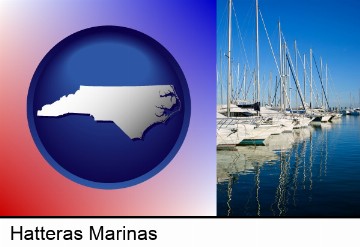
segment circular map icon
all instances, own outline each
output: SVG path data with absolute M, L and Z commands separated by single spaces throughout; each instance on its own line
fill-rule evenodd
M 52 167 L 66 177 L 80 184 L 96 188 L 109 189 L 123 188 L 143 182 L 161 171 L 174 157 L 182 145 L 188 129 L 190 117 L 190 98 L 188 86 L 182 70 L 172 55 L 160 44 L 149 36 L 132 29 L 114 26 L 100 26 L 83 30 L 73 34 L 61 41 L 47 53 L 35 71 L 29 89 L 27 101 L 28 122 L 32 136 L 40 152 Z

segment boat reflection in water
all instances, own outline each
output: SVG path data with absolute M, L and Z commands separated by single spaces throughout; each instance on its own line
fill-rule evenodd
M 238 146 L 236 151 L 217 151 L 217 172 L 218 216 L 277 216 L 300 215 L 307 215 L 313 199 L 313 175 L 315 172 L 317 180 L 327 176 L 327 165 L 328 147 L 327 134 L 332 125 L 323 123 L 317 125 L 302 129 L 295 130 L 291 133 L 284 133 L 280 135 L 273 135 L 269 137 L 264 146 Z

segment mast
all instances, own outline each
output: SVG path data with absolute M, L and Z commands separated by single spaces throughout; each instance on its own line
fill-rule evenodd
M 323 97 L 322 99 L 323 101 L 325 97 L 325 99 L 327 104 L 328 109 L 330 109 L 330 107 L 327 97 L 322 79 L 322 65 L 321 68 L 321 75 L 317 66 L 317 64 L 315 58 L 316 57 L 313 57 L 314 59 L 317 70 L 319 77 L 321 85 L 322 92 L 321 90 L 321 92 Z M 325 108 L 324 104 L 321 106 Z M 322 58 L 321 60 L 321 66 L 322 64 Z
M 287 108 L 287 104 L 288 102 L 286 101 L 287 87 L 287 74 L 288 68 L 286 64 L 286 43 L 283 43 L 282 45 L 283 53 L 282 51 L 283 57 L 283 82 L 283 102 L 284 110 L 285 112 Z
M 283 74 L 283 66 L 282 49 L 282 45 L 281 32 L 280 21 L 278 22 L 279 40 L 279 50 L 280 68 L 280 79 L 279 77 L 280 83 L 280 101 L 280 109 L 283 110 L 283 104 L 282 100 L 283 88 L 282 82 Z
M 291 108 L 291 92 L 290 77 L 290 66 L 286 66 L 287 70 L 286 75 L 287 85 L 287 89 L 289 92 L 289 103 L 288 107 Z M 284 53 L 285 55 L 286 53 L 286 49 Z M 285 110 L 286 112 L 286 107 Z
M 304 68 L 303 66 L 304 72 L 304 102 L 306 102 L 306 56 L 304 53 Z
M 256 80 L 257 86 L 256 101 L 259 102 L 260 102 L 260 84 L 259 80 L 260 76 L 259 65 L 259 40 L 258 23 L 258 0 L 256 0 L 256 65 L 257 63 L 256 70 Z
M 296 78 L 299 78 L 298 75 L 299 77 L 298 72 L 298 61 L 297 48 L 296 39 L 294 43 L 295 53 L 295 66 L 296 74 Z M 297 95 L 295 92 L 295 109 L 297 109 L 298 105 L 297 99 Z
M 275 88 L 274 92 L 275 92 L 274 100 L 275 100 L 274 105 L 275 107 L 279 106 L 276 104 L 278 104 L 277 99 L 277 85 L 279 85 L 278 82 L 277 75 L 275 78 Z
M 327 63 L 325 66 L 325 73 L 326 87 L 326 91 L 325 94 L 327 98 L 328 96 L 328 72 Z
M 243 83 L 243 98 L 245 102 L 246 100 L 246 62 L 244 65 Z
M 237 83 L 236 96 L 235 94 L 236 98 L 234 99 L 236 103 L 237 103 L 237 102 L 240 98 L 240 87 L 241 89 L 240 84 L 240 63 L 238 63 L 237 78 Z
M 323 70 L 322 57 L 320 57 L 320 80 L 322 84 L 323 74 Z M 323 90 L 321 96 L 322 94 L 322 107 L 324 107 L 324 92 Z
M 297 91 L 298 91 L 299 96 L 304 109 L 305 109 L 305 103 L 303 98 L 302 93 L 300 89 L 300 85 L 298 79 L 295 74 L 295 71 L 294 66 L 291 60 L 291 58 L 289 54 L 290 53 L 286 53 L 286 58 L 288 62 L 289 66 L 290 67 L 288 67 L 290 71 L 296 86 Z
M 313 90 L 312 85 L 313 80 L 312 71 L 312 50 L 310 47 L 310 60 L 309 58 L 310 62 L 310 107 L 312 110 L 312 95 L 313 93 L 312 88 Z
M 230 104 L 231 86 L 231 18 L 232 4 L 232 0 L 229 0 L 229 8 L 228 27 L 228 82 L 227 89 L 228 87 L 227 98 L 227 116 L 230 117 Z
M 254 81 L 253 86 L 253 100 L 255 103 L 256 99 L 256 93 L 255 95 L 256 91 L 256 74 L 254 70 L 253 72 L 253 83 Z
M 268 90 L 269 88 L 268 93 L 268 105 L 271 106 L 271 95 L 272 81 L 272 74 L 270 71 L 269 80 L 269 85 Z
M 222 51 L 220 48 L 220 82 L 221 86 L 220 88 L 221 98 L 220 96 L 221 102 L 221 107 L 222 109 L 223 99 L 223 85 L 222 70 Z

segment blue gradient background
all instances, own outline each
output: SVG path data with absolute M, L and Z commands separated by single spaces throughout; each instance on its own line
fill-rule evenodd
M 216 215 L 216 151 L 215 147 L 216 65 L 216 6 L 215 1 L 122 0 L 118 1 L 39 1 L 1 1 L 0 6 L 0 53 L 0 114 L 2 118 L 0 125 L 1 142 L 0 147 L 0 215 L 196 215 Z M 31 137 L 26 118 L 26 101 L 27 93 L 32 76 L 40 61 L 53 46 L 68 35 L 83 29 L 102 25 L 115 25 L 133 28 L 146 34 L 158 41 L 174 56 L 183 71 L 188 83 L 192 106 L 189 130 L 184 142 L 178 153 L 168 166 L 154 177 L 138 185 L 124 189 L 106 191 L 88 188 L 70 181 L 57 172 L 46 162 L 37 149 Z

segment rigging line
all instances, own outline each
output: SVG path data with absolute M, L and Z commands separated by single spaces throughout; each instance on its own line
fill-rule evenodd
M 251 22 L 252 25 L 252 21 L 255 17 L 254 18 L 253 14 L 255 11 L 255 5 L 251 4 L 246 15 L 245 14 L 245 18 L 243 18 L 244 21 L 242 25 L 244 27 L 243 31 L 244 29 L 244 37 L 248 37 L 248 35 L 247 35 L 249 28 Z M 252 26 L 251 29 L 252 30 L 253 30 Z
M 328 69 L 329 77 L 331 78 L 329 78 L 332 83 L 330 83 L 330 89 L 334 95 L 336 95 L 338 101 L 338 105 L 340 108 L 340 98 L 338 93 L 333 93 L 336 92 L 334 87 L 334 83 L 331 73 L 329 66 L 328 65 Z
M 239 79 L 244 77 L 244 73 L 242 72 L 240 72 L 239 76 L 238 85 L 240 85 L 240 88 L 238 88 L 238 93 L 240 97 L 241 92 L 244 90 L 245 93 L 246 88 L 244 87 L 243 89 L 243 84 L 242 82 L 244 81 Z
M 299 86 L 298 81 L 295 75 L 293 70 L 293 66 L 291 60 L 291 58 L 289 58 L 289 55 L 287 51 L 286 56 L 290 69 L 291 73 L 296 85 L 298 91 L 300 96 L 300 99 L 304 108 L 305 109 L 306 109 L 305 102 L 304 103 L 303 99 Z
M 224 18 L 227 8 L 227 3 L 224 8 L 224 10 L 222 16 L 221 16 L 219 24 L 216 31 L 218 33 L 220 27 Z
M 239 95 L 240 95 L 242 91 L 242 90 L 245 90 L 245 88 L 243 89 L 243 83 L 242 82 L 240 83 L 240 80 L 239 80 L 239 84 L 240 84 L 241 84 L 241 85 L 239 89 L 239 93 L 238 91 Z M 245 76 L 243 75 L 245 74 L 241 73 L 242 76 L 241 77 Z M 239 75 L 239 79 L 240 79 L 240 77 Z
M 306 96 L 306 79 L 310 79 L 308 78 L 308 74 L 306 72 L 306 66 L 304 64 L 305 61 L 302 60 L 302 57 L 300 53 L 298 48 L 296 49 L 297 53 L 297 54 L 300 59 L 300 61 L 303 69 L 304 67 L 305 71 L 305 75 L 304 73 L 305 79 L 305 85 L 304 92 Z M 298 73 L 297 76 L 299 77 Z M 298 79 L 299 81 L 299 78 Z M 300 81 L 299 82 L 300 84 Z
M 288 47 L 284 36 L 282 32 L 281 34 L 285 44 L 286 49 L 285 52 L 286 58 L 288 61 L 291 72 L 297 88 L 298 92 L 299 95 L 303 106 L 305 111 L 306 107 L 305 102 L 304 102 L 302 94 L 298 80 L 298 79 L 295 75 L 293 69 L 293 64 L 290 56 L 290 52 Z M 289 105 L 291 106 L 290 103 Z
M 255 71 L 253 70 L 250 81 L 248 85 L 248 87 L 246 93 L 246 98 L 248 98 L 248 94 L 250 90 L 251 85 L 252 87 L 254 75 Z
M 241 74 L 240 74 L 239 67 L 234 64 L 233 63 L 232 69 L 233 67 L 233 71 L 237 68 L 237 72 L 233 73 L 236 75 L 237 79 L 236 77 L 236 82 L 233 81 L 233 84 L 236 84 L 232 86 L 234 87 L 233 88 L 232 90 L 234 95 L 233 94 L 233 99 L 236 101 L 238 97 L 240 98 L 241 89 L 242 87 L 242 83 L 240 83 L 240 75 L 243 75 Z M 236 87 L 234 86 L 236 85 Z
M 243 78 L 245 74 L 247 72 L 243 71 L 240 72 L 240 66 L 238 69 L 237 87 L 237 93 L 239 97 L 240 100 L 240 97 L 241 93 L 244 89 L 244 93 L 246 89 L 245 86 L 243 89 L 243 79 L 241 81 L 240 78 Z
M 312 95 L 315 99 L 317 106 L 321 105 L 319 103 L 318 91 L 315 83 L 312 84 L 312 89 L 315 89 L 313 90 L 312 91 Z M 310 71 L 310 61 L 307 65 L 307 67 Z M 308 79 L 310 85 L 310 80 L 308 77 Z M 315 94 L 316 92 L 316 96 Z
M 275 92 L 273 99 L 271 103 L 275 103 L 275 106 L 277 102 L 275 102 L 275 100 L 277 95 L 277 91 L 280 83 L 279 84 L 276 77 L 276 83 L 275 81 L 276 85 Z
M 227 28 L 223 28 L 225 29 L 224 36 L 217 35 L 217 43 L 220 44 L 226 44 L 227 47 L 227 42 L 228 30 Z M 219 34 L 219 30 L 221 27 L 220 23 L 217 28 L 218 28 L 217 30 L 217 34 Z M 225 13 L 227 8 L 227 4 L 224 9 L 224 11 L 223 16 Z M 221 56 L 225 55 L 225 53 L 220 53 L 220 57 Z M 222 60 L 221 58 L 219 59 L 217 59 L 217 61 Z M 217 49 L 217 53 L 218 55 L 218 51 Z M 221 52 L 221 47 L 220 50 Z M 221 22 L 222 24 L 222 21 Z
M 299 49 L 297 49 L 297 52 L 298 56 L 300 59 L 301 64 L 304 69 L 304 63 L 302 59 L 302 57 L 299 51 Z M 306 75 L 305 75 L 308 80 L 308 76 L 306 72 Z M 305 87 L 306 85 L 306 79 L 305 81 Z
M 327 96 L 325 92 L 324 85 L 323 87 L 322 79 L 320 75 L 319 71 L 315 58 L 314 54 L 313 53 L 313 57 L 315 64 L 318 74 L 321 84 L 322 88 L 326 101 L 327 105 L 328 105 L 328 109 L 330 109 L 329 103 L 327 97 Z
M 301 63 L 303 66 L 304 68 L 304 64 L 300 54 L 299 49 L 297 50 Z M 318 99 L 319 98 L 314 95 L 314 89 L 312 93 L 312 94 L 314 97 L 316 101 L 317 105 L 319 105 Z M 308 73 L 306 73 L 306 77 L 308 81 L 308 84 L 310 84 L 310 81 Z M 316 86 L 312 85 L 313 89 L 314 87 L 317 94 L 318 92 Z M 307 65 L 307 69 L 308 67 L 310 70 L 309 62 Z M 305 86 L 306 84 L 306 79 L 305 81 Z
M 312 95 L 314 96 L 317 106 L 321 105 L 320 104 L 319 102 L 318 91 L 315 83 L 315 79 L 313 82 L 312 88 L 315 90 L 313 90 L 313 94 Z
M 336 96 L 337 97 L 339 110 L 340 110 L 340 98 L 339 93 L 336 92 L 334 85 L 334 82 L 331 75 L 331 74 L 330 70 L 329 73 L 332 84 L 329 85 L 331 85 L 331 89 Z M 334 93 L 335 91 L 336 93 Z M 328 69 L 329 71 L 329 68 Z
M 264 26 L 265 31 L 268 39 L 272 54 L 277 68 L 279 74 L 280 76 L 280 71 L 278 65 L 273 49 L 269 36 L 267 30 L 262 14 L 260 10 L 259 8 L 259 10 L 260 16 L 263 24 Z
M 243 40 L 239 25 L 237 16 L 236 11 L 233 4 L 232 3 L 232 7 L 234 11 L 234 14 L 237 26 L 238 32 L 238 36 L 240 36 L 240 38 L 241 42 L 245 57 L 248 68 L 249 66 L 250 68 L 247 55 Z
M 290 101 L 290 100 L 288 96 L 286 89 L 284 92 L 285 93 L 285 97 L 289 106 L 289 107 L 292 113 L 292 111 Z M 279 71 L 280 81 L 281 84 L 282 82 L 282 87 L 285 88 L 285 83 L 282 79 L 281 81 L 281 76 L 282 76 Z M 282 32 L 281 31 L 281 36 L 283 39 L 286 46 L 287 47 L 286 41 L 284 36 Z M 285 110 L 286 112 L 286 109 Z
M 243 90 L 243 85 L 242 81 L 244 81 L 239 78 L 241 78 L 245 75 L 242 72 L 238 71 L 237 75 L 237 79 L 236 94 L 238 97 L 239 100 L 241 97 L 241 95 L 244 89 Z
M 286 46 L 287 52 L 287 54 L 290 54 L 290 52 L 287 45 L 286 40 L 283 33 L 281 33 L 283 39 Z M 319 106 L 318 99 L 319 101 L 318 97 L 315 97 L 316 101 L 318 104 Z M 301 91 L 298 91 L 301 98 L 302 98 L 302 96 Z M 289 55 L 289 58 L 292 65 L 292 63 L 291 58 Z M 315 89 L 317 92 L 317 89 L 315 85 Z M 302 101 L 303 103 L 303 99 L 301 99 Z M 295 79 L 296 84 L 298 81 L 296 83 L 296 81 Z

